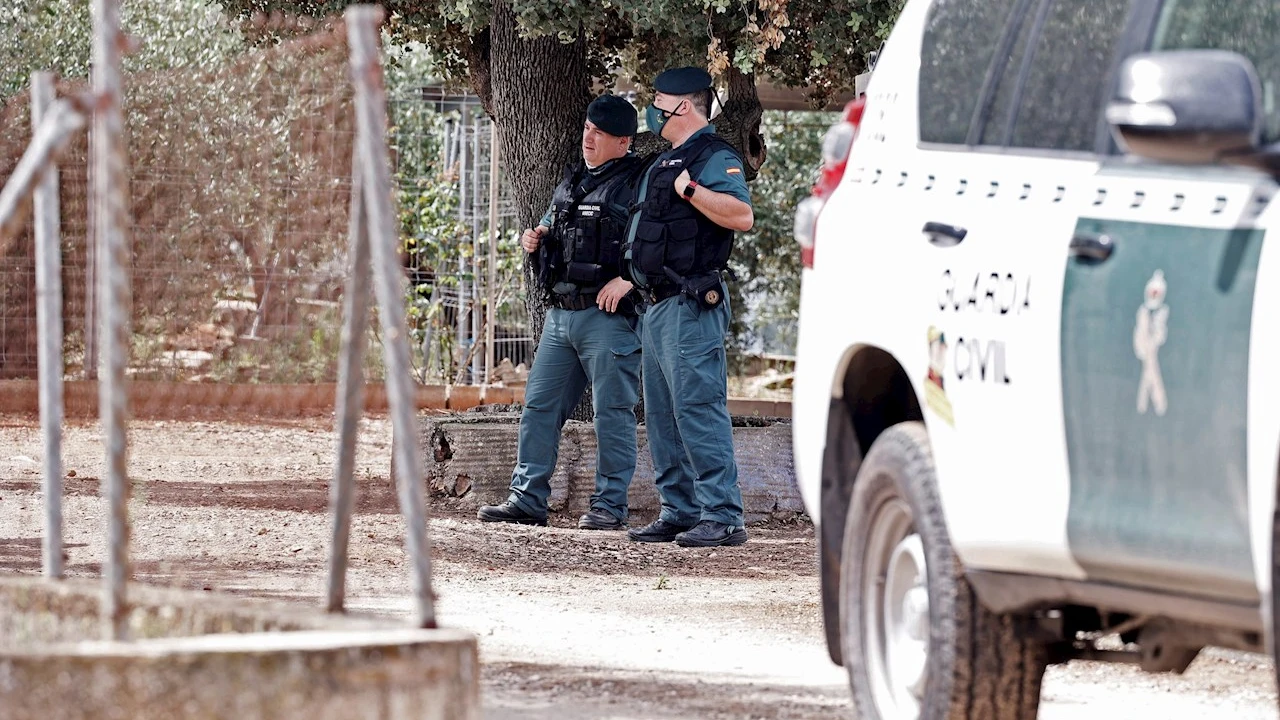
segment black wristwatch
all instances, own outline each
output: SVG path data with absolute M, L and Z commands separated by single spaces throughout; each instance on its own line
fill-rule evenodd
M 697 181 L 690 180 L 681 194 L 686 199 L 691 199 L 698 185 Z

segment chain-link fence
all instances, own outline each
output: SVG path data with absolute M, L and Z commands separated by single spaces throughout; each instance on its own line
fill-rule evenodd
M 0 302 L 4 376 L 39 376 L 42 442 L 43 567 L 47 578 L 63 578 L 62 492 L 62 456 L 64 375 L 99 370 L 99 420 L 105 460 L 98 482 L 107 507 L 106 556 L 99 569 L 107 585 L 99 611 L 108 640 L 132 639 L 129 603 L 131 502 L 136 473 L 153 471 L 158 453 L 137 453 L 131 469 L 127 378 L 247 383 L 337 379 L 337 392 L 328 398 L 338 420 L 338 445 L 331 482 L 332 528 L 326 608 L 343 611 L 356 481 L 355 461 L 367 361 L 380 362 L 393 426 L 396 494 L 403 517 L 416 627 L 436 627 L 420 459 L 410 344 L 406 335 L 404 246 L 386 130 L 389 125 L 379 31 L 386 14 L 374 5 L 351 6 L 331 28 L 190 69 L 121 78 L 120 0 L 93 0 L 93 87 L 65 84 L 58 92 L 75 102 L 53 102 L 54 89 L 47 73 L 33 79 L 33 94 L 6 102 L 3 141 L 6 183 L 0 191 L 0 256 L 6 259 Z M 63 155 L 57 183 L 51 156 L 86 120 L 94 130 Z M 35 230 L 12 241 L 23 201 L 34 199 Z M 232 397 L 238 389 L 225 384 L 206 386 Z M 277 410 L 300 410 L 283 396 Z M 216 471 L 201 478 L 212 482 L 226 478 Z M 58 230 L 60 213 L 74 218 Z M 186 402 L 172 408 L 189 417 Z
M 129 373 L 137 379 L 242 383 L 315 383 L 336 379 L 350 190 L 353 120 L 345 41 L 340 33 L 324 30 L 256 49 L 251 40 L 209 42 L 200 62 L 174 69 L 126 75 L 124 84 L 132 218 L 134 295 Z M 532 352 L 511 197 L 504 181 L 492 186 L 492 126 L 475 96 L 436 85 L 422 72 L 391 63 L 388 75 L 390 134 L 408 290 L 409 319 L 415 375 L 422 384 L 519 383 Z M 795 252 L 790 237 L 790 210 L 809 183 L 829 114 L 765 112 L 771 157 L 752 187 L 757 223 L 754 232 L 739 237 L 732 264 L 737 271 L 733 356 L 738 373 L 754 375 L 753 358 L 791 353 L 796 313 Z M 92 285 L 95 265 L 88 223 L 86 138 L 81 134 L 63 157 L 60 174 L 66 377 L 93 378 L 97 359 Z M 35 378 L 37 369 L 34 241 L 28 229 L 14 241 L 0 245 L 0 378 Z M 0 179 L 9 175 L 31 136 L 26 93 L 0 100 Z M 382 377 L 376 351 L 366 374 L 370 381 Z M 80 84 L 64 81 L 61 94 L 78 93 Z M 243 29 L 229 25 L 215 30 L 244 37 Z
M 406 256 L 412 287 L 410 313 L 421 358 L 420 379 L 424 382 L 483 382 L 487 354 L 481 350 L 488 334 L 488 303 L 493 302 L 493 359 L 496 365 L 506 359 L 512 366 L 530 361 L 532 342 L 521 291 L 520 254 L 514 238 L 516 213 L 509 189 L 500 176 L 493 187 L 493 125 L 474 96 L 451 92 L 436 85 L 403 88 L 390 99 Z M 493 296 L 489 292 L 489 263 L 494 262 Z M 491 233 L 496 234 L 495 256 L 489 255 Z
M 331 382 L 336 378 L 346 257 L 354 125 L 346 43 L 340 31 L 324 30 L 266 48 L 238 52 L 201 67 L 125 76 L 124 97 L 132 219 L 133 307 L 129 372 L 132 378 L 232 383 Z M 496 213 L 490 218 L 491 126 L 475 98 L 419 83 L 390 88 L 391 141 L 410 294 L 410 320 L 417 374 L 423 383 L 477 383 L 486 380 L 486 308 L 493 302 L 495 360 L 527 361 L 531 346 L 523 305 L 510 201 L 500 183 Z M 60 164 L 66 374 L 72 378 L 93 378 L 98 360 L 93 283 L 96 266 L 88 224 L 86 137 L 75 139 Z M 35 378 L 37 369 L 34 243 L 29 228 L 0 248 L 0 378 Z M 31 137 L 28 95 L 5 99 L 0 110 L 0 179 L 9 176 Z M 492 288 L 488 285 L 491 232 L 500 237 Z M 380 378 L 380 353 L 370 353 L 369 380 Z M 63 83 L 59 94 L 82 92 L 81 83 Z

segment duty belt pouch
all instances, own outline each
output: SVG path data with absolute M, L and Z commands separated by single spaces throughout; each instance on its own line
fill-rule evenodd
M 681 286 L 681 293 L 695 300 L 705 309 L 713 309 L 723 302 L 724 298 L 723 287 L 718 272 L 686 277 Z
M 557 252 L 549 246 L 551 241 L 543 243 L 532 257 L 532 261 L 536 267 L 537 287 L 543 300 L 548 302 L 553 296 L 553 287 L 556 282 L 558 259 L 556 258 Z
M 570 262 L 566 268 L 565 277 L 568 281 L 578 285 L 591 285 L 598 282 L 601 269 L 601 266 L 593 263 Z
M 630 317 L 636 315 L 642 311 L 639 298 L 641 293 L 633 290 L 620 299 L 616 311 L 619 314 Z

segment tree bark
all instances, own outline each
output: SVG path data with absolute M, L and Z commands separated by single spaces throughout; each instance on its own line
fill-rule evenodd
M 554 36 L 527 40 L 519 37 L 516 17 L 508 4 L 500 0 L 494 4 L 491 31 L 492 47 L 499 51 L 490 53 L 493 106 L 505 168 L 515 197 L 519 222 L 527 227 L 539 219 L 547 207 L 564 165 L 579 158 L 581 131 L 589 96 L 590 80 L 584 39 L 581 33 L 574 43 L 563 44 Z
M 767 148 L 760 130 L 763 109 L 759 100 L 754 75 L 748 75 L 731 66 L 728 71 L 728 96 L 721 115 L 716 119 L 717 132 L 741 153 L 746 165 L 745 172 L 747 181 L 753 181 L 767 157 Z
M 648 130 L 637 135 L 633 142 L 632 147 L 635 153 L 641 156 L 647 156 L 666 151 L 670 148 L 670 143 L 664 138 Z
M 520 38 L 516 15 L 505 1 L 494 2 L 490 30 L 488 85 L 492 95 L 491 111 L 497 125 L 502 162 L 514 196 L 519 227 L 532 227 L 545 212 L 565 165 L 580 158 L 581 130 L 590 96 L 591 78 L 587 62 L 587 48 L 581 30 L 573 43 L 562 43 L 554 36 L 531 39 Z M 535 356 L 545 320 L 546 309 L 535 292 L 525 292 Z M 574 412 L 575 419 L 591 420 L 589 392 Z M 525 289 L 533 288 L 536 281 L 532 265 L 527 258 L 524 267 Z
M 492 83 L 491 54 L 491 32 L 488 26 L 471 36 L 471 42 L 467 50 L 467 56 L 469 80 L 473 90 L 479 99 L 486 113 L 493 117 L 494 113 Z

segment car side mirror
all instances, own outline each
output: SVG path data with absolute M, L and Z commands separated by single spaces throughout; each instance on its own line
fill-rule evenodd
M 1260 145 L 1264 118 L 1261 87 L 1255 67 L 1249 60 L 1237 53 L 1213 50 L 1180 50 L 1137 54 L 1127 58 L 1121 66 L 1117 91 L 1106 112 L 1107 119 L 1120 144 L 1126 151 L 1142 157 L 1173 163 L 1210 164 L 1224 161 L 1250 164 Z

